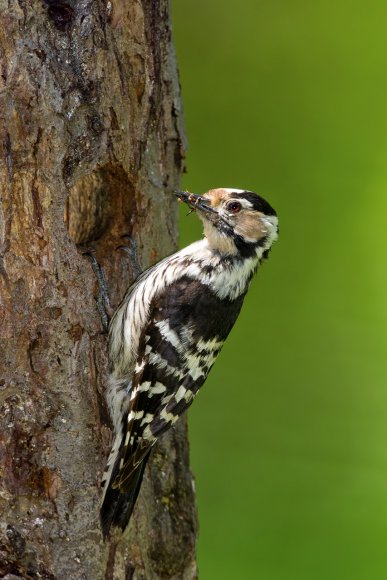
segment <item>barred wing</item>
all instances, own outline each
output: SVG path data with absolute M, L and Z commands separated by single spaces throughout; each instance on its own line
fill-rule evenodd
M 218 298 L 210 289 L 196 280 L 184 277 L 168 287 L 163 294 L 155 297 L 151 305 L 148 323 L 141 336 L 135 373 L 132 382 L 131 398 L 123 440 L 124 445 L 121 453 L 120 468 L 113 485 L 116 488 L 125 491 L 134 471 L 148 454 L 150 450 L 160 436 L 171 427 L 191 404 L 195 396 L 205 380 L 220 350 L 238 315 L 243 302 L 243 296 L 233 301 Z

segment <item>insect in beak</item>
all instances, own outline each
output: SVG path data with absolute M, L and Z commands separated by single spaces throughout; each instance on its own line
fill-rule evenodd
M 174 193 L 178 198 L 181 201 L 185 202 L 191 209 L 188 215 L 197 208 L 208 212 L 217 213 L 215 209 L 208 205 L 208 199 L 202 196 L 195 194 L 187 192 L 179 191 L 175 191 Z

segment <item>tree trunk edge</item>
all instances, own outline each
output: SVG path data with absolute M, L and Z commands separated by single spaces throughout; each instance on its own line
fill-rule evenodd
M 114 536 L 111 542 L 103 543 L 99 527 L 100 481 L 111 439 L 104 395 L 107 373 L 106 339 L 95 307 L 96 283 L 91 267 L 74 244 L 91 245 L 109 280 L 113 303 L 117 304 L 133 277 L 133 266 L 126 252 L 116 250 L 127 234 L 136 240 L 144 268 L 172 252 L 177 246 L 177 209 L 171 191 L 177 188 L 186 150 L 178 76 L 172 39 L 168 0 L 47 2 L 0 2 L 0 188 L 0 316 L 1 320 L 0 385 L 0 577 L 33 578 L 120 579 L 197 578 L 195 548 L 197 525 L 193 481 L 189 466 L 186 418 L 160 441 L 149 464 L 132 522 L 123 537 Z

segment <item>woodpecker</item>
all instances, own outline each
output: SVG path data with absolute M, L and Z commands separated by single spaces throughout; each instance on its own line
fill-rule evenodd
M 101 510 L 101 524 L 105 538 L 112 527 L 126 528 L 137 498 L 146 464 L 153 447 L 162 434 L 171 428 L 192 403 L 198 391 L 203 384 L 240 312 L 243 301 L 253 276 L 262 260 L 267 258 L 271 247 L 278 235 L 278 221 L 275 210 L 260 196 L 250 191 L 218 187 L 202 195 L 176 191 L 177 197 L 195 211 L 204 225 L 204 238 L 166 258 L 144 272 L 128 290 L 109 323 L 109 350 L 110 372 L 107 399 L 115 433 L 115 437 L 103 479 L 103 500 Z

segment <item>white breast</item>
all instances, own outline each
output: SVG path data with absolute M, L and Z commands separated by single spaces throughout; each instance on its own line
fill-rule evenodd
M 110 331 L 110 360 L 112 364 L 112 374 L 115 379 L 126 377 L 131 378 L 133 373 L 141 334 L 148 321 L 149 309 L 154 297 L 180 278 L 186 276 L 195 279 L 208 286 L 222 299 L 226 298 L 234 300 L 244 292 L 253 272 L 262 253 L 261 248 L 256 257 L 243 260 L 225 261 L 218 255 L 214 255 L 209 248 L 207 240 L 203 239 L 166 258 L 145 272 L 134 284 L 117 310 L 111 322 Z M 211 267 L 206 274 L 206 266 Z

